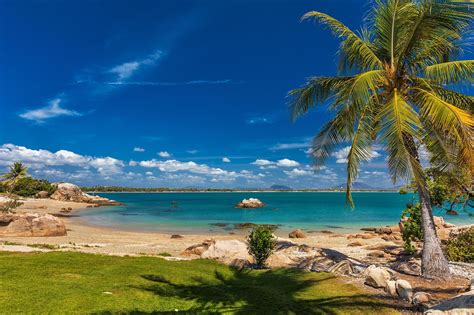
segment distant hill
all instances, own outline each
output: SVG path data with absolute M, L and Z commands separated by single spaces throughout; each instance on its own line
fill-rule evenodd
M 291 190 L 293 189 L 289 187 L 284 185 L 273 185 L 269 188 L 272 190 Z

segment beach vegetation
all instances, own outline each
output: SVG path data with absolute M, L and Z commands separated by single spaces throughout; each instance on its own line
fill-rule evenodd
M 248 245 L 248 251 L 250 255 L 254 258 L 257 268 L 264 268 L 266 261 L 272 254 L 275 248 L 276 244 L 276 238 L 273 234 L 273 230 L 267 226 L 259 225 L 252 229 L 247 239 Z
M 423 239 L 422 235 L 421 214 L 421 207 L 419 203 L 406 205 L 408 206 L 402 213 L 401 217 L 403 224 L 402 238 L 404 242 L 404 249 L 407 253 L 412 254 L 416 252 L 416 249 L 412 242 L 418 242 Z
M 46 191 L 50 196 L 56 189 L 49 181 L 42 179 L 36 179 L 32 177 L 28 176 L 22 178 L 18 180 L 12 188 L 11 192 L 17 195 L 24 197 L 31 197 L 41 191 Z
M 393 304 L 370 295 L 362 289 L 330 273 L 310 273 L 295 269 L 255 270 L 248 269 L 241 271 L 211 260 L 171 261 L 156 257 L 123 257 L 69 252 L 53 251 L 45 253 L 26 253 L 0 252 L 0 309 L 2 314 L 170 314 L 174 313 L 203 314 L 211 313 L 228 314 L 398 314 Z
M 445 249 L 448 258 L 452 261 L 464 262 L 469 263 L 474 263 L 474 227 L 470 228 L 460 232 L 458 235 L 451 238 L 447 241 Z
M 6 213 L 13 212 L 16 208 L 20 207 L 23 203 L 19 201 L 17 200 L 19 199 L 11 199 L 1 204 L 0 205 L 0 212 Z
M 9 166 L 8 172 L 2 174 L 0 178 L 1 178 L 2 183 L 6 188 L 7 186 L 7 191 L 11 192 L 17 183 L 18 181 L 27 176 L 27 167 L 21 163 L 20 162 L 16 162 Z
M 423 170 L 421 158 L 426 151 L 432 165 L 443 170 L 449 169 L 467 173 L 470 177 L 473 158 L 472 142 L 474 122 L 472 112 L 474 105 L 473 97 L 463 93 L 462 87 L 471 85 L 474 75 L 474 60 L 458 60 L 468 36 L 474 15 L 467 3 L 432 0 L 423 1 L 395 0 L 377 1 L 367 16 L 366 23 L 359 32 L 355 32 L 338 20 L 324 13 L 312 11 L 305 14 L 302 20 L 314 20 L 331 30 L 334 35 L 341 40 L 339 52 L 340 60 L 338 76 L 311 76 L 305 85 L 289 92 L 290 102 L 294 120 L 320 103 L 335 112 L 334 117 L 324 125 L 314 139 L 310 151 L 316 165 L 322 165 L 340 145 L 350 144 L 347 160 L 346 202 L 353 207 L 352 186 L 360 171 L 360 164 L 373 158 L 373 146 L 381 143 L 387 153 L 388 168 L 393 181 L 414 179 L 421 210 L 421 225 L 423 233 L 422 274 L 427 277 L 449 277 L 449 266 L 433 224 L 432 206 L 427 175 Z

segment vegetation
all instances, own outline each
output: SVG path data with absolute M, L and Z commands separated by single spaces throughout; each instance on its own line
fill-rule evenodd
M 272 314 L 397 314 L 390 305 L 367 295 L 360 289 L 343 281 L 331 274 L 323 273 L 309 273 L 292 269 L 266 270 L 245 270 L 240 272 L 211 260 L 200 260 L 171 262 L 157 257 L 128 257 L 106 256 L 69 252 L 31 253 L 12 253 L 0 252 L 0 308 L 4 314 L 121 314 L 181 313 Z
M 330 29 L 334 35 L 342 40 L 340 47 L 340 75 L 335 77 L 311 77 L 305 85 L 289 92 L 294 119 L 309 111 L 316 104 L 329 104 L 329 109 L 336 111 L 334 118 L 325 125 L 314 139 L 311 151 L 317 165 L 323 164 L 337 146 L 347 141 L 351 142 L 347 160 L 347 202 L 352 205 L 351 188 L 359 173 L 361 162 L 372 159 L 372 147 L 375 142 L 383 143 L 388 154 L 388 167 L 393 181 L 414 178 L 420 201 L 423 234 L 422 275 L 430 277 L 449 277 L 449 267 L 434 228 L 427 180 L 420 161 L 420 149 L 422 145 L 431 155 L 431 163 L 441 169 L 461 170 L 471 175 L 473 124 L 472 111 L 474 107 L 473 97 L 462 94 L 461 86 L 472 83 L 474 75 L 474 60 L 456 60 L 462 50 L 463 39 L 469 36 L 470 26 L 474 15 L 465 3 L 431 0 L 418 1 L 400 0 L 379 0 L 368 15 L 367 26 L 357 33 L 329 15 L 318 12 L 308 12 L 302 19 L 314 19 Z
M 465 262 L 470 263 L 474 263 L 474 227 L 469 229 L 461 232 L 460 234 L 453 238 L 449 239 L 446 245 L 446 253 L 448 258 L 453 261 Z
M 404 248 L 407 253 L 413 254 L 416 249 L 411 242 L 422 240 L 423 236 L 422 232 L 421 219 L 421 207 L 419 203 L 414 204 L 416 205 L 411 204 L 407 205 L 407 207 L 402 213 L 401 217 L 403 221 L 404 227 L 402 234 L 402 238 L 404 242 Z
M 260 225 L 253 228 L 253 229 L 248 237 L 248 251 L 250 255 L 254 257 L 256 264 L 258 268 L 262 268 L 265 266 L 266 260 L 270 257 L 274 250 L 276 243 L 276 238 L 273 234 L 272 228 Z
M 27 176 L 27 167 L 22 164 L 23 163 L 15 162 L 17 163 L 14 163 L 9 167 L 9 171 L 1 176 L 3 184 L 7 189 L 9 191 L 13 190 L 18 181 Z
M 22 205 L 23 203 L 20 202 L 16 199 L 12 199 L 0 205 L 0 212 L 6 213 L 7 212 L 11 212 L 15 209 Z
M 49 181 L 45 180 L 36 179 L 31 177 L 24 177 L 17 181 L 17 182 L 12 188 L 11 192 L 17 195 L 25 197 L 30 197 L 41 191 L 46 191 L 51 195 L 56 189 Z

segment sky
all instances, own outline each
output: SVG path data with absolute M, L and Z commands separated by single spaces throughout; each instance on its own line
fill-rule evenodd
M 0 4 L 0 59 L 2 63 L 0 74 L 0 169 L 4 169 L 14 161 L 27 163 L 31 175 L 53 181 L 65 181 L 83 185 L 120 185 L 138 187 L 164 187 L 263 188 L 277 184 L 297 188 L 324 188 L 345 183 L 347 147 L 342 145 L 321 169 L 314 171 L 307 150 L 311 139 L 332 114 L 323 108 L 315 110 L 295 122 L 290 121 L 287 92 L 305 83 L 305 78 L 314 75 L 336 75 L 338 41 L 326 30 L 310 22 L 300 22 L 301 15 L 313 9 L 331 14 L 353 29 L 359 28 L 365 13 L 373 4 L 366 0 L 320 0 L 158 1 L 50 1 L 2 0 Z M 374 147 L 372 160 L 362 165 L 360 181 L 375 187 L 392 187 L 382 148 Z

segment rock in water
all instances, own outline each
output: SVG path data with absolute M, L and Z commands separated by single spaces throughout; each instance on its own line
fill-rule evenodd
M 366 270 L 365 273 L 366 275 L 365 284 L 377 288 L 384 288 L 387 286 L 387 282 L 391 279 L 391 276 L 387 269 L 382 267 L 378 267 L 374 265 L 370 265 Z
M 13 213 L 8 213 L 0 215 L 0 236 L 23 236 L 27 237 L 30 236 L 35 237 L 58 236 L 63 236 L 67 234 L 65 225 L 63 221 L 56 217 L 48 214 L 28 213 L 23 213 L 19 214 Z
M 295 230 L 289 233 L 289 238 L 306 238 L 306 234 L 300 229 L 296 229 L 298 230 Z
M 265 206 L 265 204 L 263 202 L 256 198 L 247 198 L 249 199 L 244 199 L 235 206 L 237 208 L 260 208 Z

